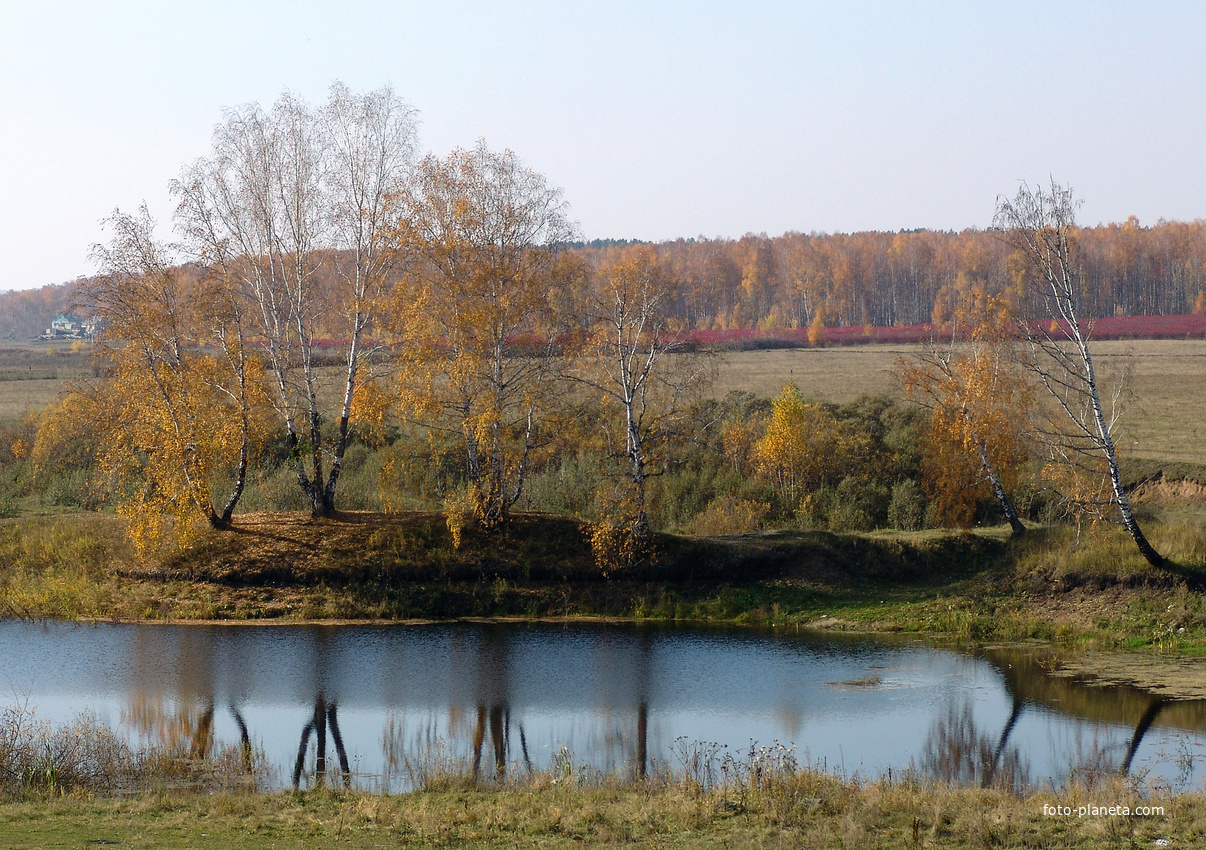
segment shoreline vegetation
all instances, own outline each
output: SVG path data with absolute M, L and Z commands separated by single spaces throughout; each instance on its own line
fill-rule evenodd
M 846 780 L 807 770 L 750 787 L 708 790 L 687 779 L 626 784 L 561 784 L 548 774 L 508 787 L 445 787 L 392 796 L 323 790 L 300 793 L 147 793 L 115 798 L 69 796 L 0 803 L 0 842 L 11 848 L 120 844 L 146 848 L 195 846 L 303 848 L 338 842 L 339 847 L 624 847 L 697 848 L 836 847 L 883 848 L 916 847 L 1193 847 L 1206 829 L 1206 796 L 1144 797 L 1116 780 L 1080 786 L 1058 793 L 1048 790 L 1024 793 L 923 783 L 910 779 Z
M 841 776 L 820 767 L 799 764 L 794 749 L 773 744 L 730 757 L 705 744 L 684 747 L 675 766 L 661 765 L 644 777 L 604 775 L 578 763 L 563 749 L 548 767 L 477 779 L 470 767 L 437 757 L 408 768 L 413 791 L 401 795 L 341 789 L 338 781 L 306 791 L 257 793 L 259 755 L 235 749 L 199 756 L 178 745 L 130 747 L 97 721 L 86 718 L 59 730 L 36 721 L 32 712 L 9 708 L 3 716 L 0 844 L 13 848 L 118 844 L 137 846 L 308 847 L 332 841 L 344 846 L 570 847 L 595 846 L 719 847 L 1086 846 L 1192 846 L 1206 828 L 1206 796 L 1143 790 L 1138 783 L 1109 772 L 1086 770 L 1060 788 L 1017 789 L 1007 782 L 977 788 L 928 779 L 910 769 L 874 778 Z
M 603 578 L 578 521 L 550 515 L 517 514 L 505 530 L 489 534 L 466 528 L 457 548 L 442 516 L 433 512 L 342 512 L 332 519 L 316 519 L 298 511 L 239 515 L 229 530 L 211 530 L 150 562 L 135 557 L 117 515 L 87 512 L 0 519 L 0 611 L 10 618 L 149 622 L 211 622 L 276 623 L 438 621 L 488 619 L 615 621 L 907 633 L 965 642 L 1041 641 L 1076 650 L 1144 650 L 1193 655 L 1206 654 L 1206 608 L 1202 601 L 1202 527 L 1195 517 L 1173 517 L 1152 523 L 1153 536 L 1172 554 L 1169 568 L 1152 568 L 1130 549 L 1124 531 L 1107 528 L 1079 536 L 1067 526 L 1036 528 L 1012 540 L 1007 526 L 964 531 L 870 532 L 781 531 L 718 537 L 657 534 L 654 562 Z
M 247 744 L 200 752 L 185 739 L 161 744 L 128 744 L 94 718 L 84 715 L 68 726 L 56 727 L 38 720 L 29 706 L 14 706 L 0 717 L 0 844 L 13 848 L 115 844 L 136 846 L 309 847 L 328 842 L 350 847 L 403 846 L 510 847 L 650 846 L 663 847 L 997 847 L 1196 846 L 1206 829 L 1206 794 L 1174 794 L 1096 765 L 1077 770 L 1062 786 L 1020 787 L 1002 771 L 994 779 L 959 783 L 931 778 L 911 767 L 875 777 L 841 775 L 825 765 L 801 764 L 793 747 L 774 744 L 731 754 L 713 744 L 683 742 L 667 764 L 657 764 L 645 775 L 605 774 L 577 762 L 567 748 L 553 755 L 548 767 L 480 775 L 467 761 L 449 760 L 438 746 L 404 766 L 412 791 L 396 795 L 349 789 L 334 776 L 307 791 L 274 791 L 262 754 Z

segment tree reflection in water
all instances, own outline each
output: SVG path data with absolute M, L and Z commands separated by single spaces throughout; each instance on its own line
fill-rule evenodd
M 336 752 L 344 787 L 351 788 L 351 770 L 337 719 L 337 703 L 333 701 L 328 703 L 320 691 L 315 700 L 313 715 L 303 728 L 296 761 L 294 767 L 292 782 L 294 789 L 299 789 L 311 734 L 315 735 L 315 785 L 320 788 L 325 784 L 327 747 L 326 731 L 329 727 Z
M 1129 775 L 1140 746 L 1158 719 L 1165 727 L 1190 731 L 1206 728 L 1206 701 L 1199 699 L 1173 699 L 1132 686 L 1100 683 L 1091 677 L 1053 675 L 1052 670 L 1059 670 L 1059 658 L 1048 651 L 998 647 L 984 653 L 985 659 L 998 671 L 1015 707 L 1001 739 L 1002 745 L 1012 729 L 1023 704 L 1082 718 L 1091 722 L 1115 724 L 1134 729 L 1121 761 L 1117 761 L 1117 747 L 1094 745 L 1087 750 L 1079 749 L 1068 771 L 1069 776 L 1090 784 L 1110 773 Z M 1181 768 L 1181 782 L 1187 781 L 1193 767 L 1191 757 Z
M 455 633 L 449 654 L 453 674 L 445 724 L 432 714 L 425 719 L 391 709 L 382 734 L 383 770 L 379 786 L 386 790 L 396 787 L 423 787 L 464 776 L 500 781 L 515 773 L 536 770 L 524 718 L 531 705 L 531 681 L 516 683 L 512 678 L 531 668 L 514 663 L 515 639 L 524 635 L 512 626 L 489 624 Z M 636 777 L 644 777 L 649 769 L 651 635 L 643 634 L 636 640 L 605 635 L 593 645 L 594 658 L 582 672 L 597 690 L 596 703 L 602 713 L 602 728 L 592 729 L 587 741 L 576 740 L 572 730 L 567 736 L 541 741 L 539 746 L 554 759 L 583 745 L 590 754 L 618 746 L 616 757 L 595 760 Z
M 1159 697 L 1153 696 L 1150 701 L 1148 706 L 1137 722 L 1136 727 L 1119 772 L 1124 775 L 1129 774 L 1133 759 L 1142 741 L 1155 719 L 1163 710 L 1166 704 L 1164 700 Z
M 193 760 L 206 760 L 215 757 L 215 739 L 214 730 L 216 707 L 212 695 L 203 702 L 198 713 L 196 704 L 179 701 L 170 709 L 165 707 L 163 695 L 155 698 L 143 692 L 131 696 L 123 713 L 123 720 L 145 738 L 172 752 L 186 753 Z M 255 755 L 247 724 L 241 710 L 232 702 L 227 707 L 239 731 L 238 761 L 243 772 L 255 779 Z
M 1195 747 L 1206 747 L 1206 701 L 1145 691 L 1060 672 L 1060 658 L 1047 649 L 990 646 L 981 653 L 999 687 L 979 688 L 967 707 L 915 706 L 908 692 L 810 690 L 808 675 L 778 689 L 750 688 L 749 675 L 770 657 L 780 671 L 807 671 L 810 665 L 862 671 L 868 662 L 856 653 L 863 645 L 814 640 L 782 641 L 771 647 L 745 633 L 728 642 L 654 630 L 475 624 L 455 627 L 361 628 L 314 627 L 240 631 L 205 628 L 141 630 L 119 628 L 87 634 L 90 643 L 131 643 L 133 680 L 122 722 L 183 757 L 218 759 L 247 771 L 272 767 L 277 782 L 287 786 L 373 784 L 385 790 L 421 787 L 436 777 L 502 782 L 530 770 L 554 768 L 570 755 L 575 766 L 639 780 L 668 755 L 667 734 L 681 724 L 750 706 L 830 723 L 846 706 L 882 709 L 890 696 L 917 713 L 919 735 L 893 748 L 894 765 L 911 762 L 951 782 L 1018 787 L 1030 772 L 1054 783 L 1128 772 L 1167 781 L 1169 734 L 1180 734 Z M 1195 778 L 1195 752 L 1186 744 L 1178 758 L 1182 785 Z M 730 652 L 742 662 L 690 667 L 706 651 L 723 660 Z M 894 658 L 905 670 L 931 656 L 912 649 Z M 270 749 L 272 765 L 254 756 L 263 740 Z M 675 675 L 684 660 L 692 672 L 690 682 Z M 285 710 L 292 718 L 283 729 L 277 719 Z M 935 661 L 944 672 L 950 665 L 936 652 Z M 816 746 L 840 747 L 842 742 L 822 740 Z M 370 770 L 352 778 L 351 768 Z M 891 736 L 894 720 L 882 726 Z
M 1021 703 L 1015 703 L 1014 711 L 997 741 L 977 726 L 970 703 L 965 701 L 960 707 L 952 706 L 944 717 L 940 716 L 935 722 L 922 749 L 921 766 L 925 773 L 945 783 L 1005 788 L 1020 791 L 1028 785 L 1029 767 L 1016 746 L 1007 746 L 1007 738 L 1021 710 Z

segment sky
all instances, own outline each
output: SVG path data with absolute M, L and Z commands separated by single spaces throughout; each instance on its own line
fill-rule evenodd
M 1206 218 L 1206 4 L 1191 2 L 737 2 L 626 0 L 367 2 L 178 0 L 150 2 L 39 2 L 0 0 L 0 290 L 32 288 L 95 273 L 89 247 L 110 238 L 100 223 L 116 208 L 133 213 L 145 200 L 165 240 L 172 239 L 169 181 L 210 149 L 213 128 L 227 108 L 257 102 L 267 108 L 286 90 L 319 105 L 336 79 L 359 93 L 389 85 L 419 111 L 421 147 L 440 155 L 483 139 L 493 148 L 508 148 L 562 189 L 585 238 L 739 237 L 747 233 L 987 228 L 998 196 L 1055 178 L 1083 199 L 1080 223 Z

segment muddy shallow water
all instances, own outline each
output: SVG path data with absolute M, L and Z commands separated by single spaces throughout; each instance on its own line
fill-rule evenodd
M 469 624 L 298 626 L 181 626 L 2 622 L 0 626 L 0 684 L 10 701 L 28 701 L 41 717 L 63 722 L 87 710 L 132 740 L 214 749 L 247 741 L 269 761 L 273 784 L 309 786 L 346 768 L 356 786 L 399 791 L 439 765 L 492 774 L 562 766 L 632 775 L 682 766 L 700 756 L 743 756 L 754 746 L 793 748 L 796 761 L 851 776 L 909 769 L 963 783 L 1061 784 L 1074 772 L 1123 771 L 1149 785 L 1196 790 L 1206 776 L 1206 700 L 1195 698 L 1206 681 L 1206 663 L 1175 661 L 1178 690 L 1135 688 L 1139 668 L 1124 657 L 1111 677 L 1101 657 L 1086 665 L 1039 648 L 991 647 L 968 653 L 890 637 L 609 625 Z

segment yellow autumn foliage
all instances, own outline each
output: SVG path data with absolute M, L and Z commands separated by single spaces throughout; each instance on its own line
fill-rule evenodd
M 764 435 L 754 448 L 754 455 L 758 473 L 775 483 L 785 504 L 796 506 L 802 495 L 826 485 L 833 484 L 845 477 L 862 475 L 871 457 L 871 437 L 840 421 L 824 405 L 806 402 L 795 384 L 790 382 L 773 401 L 771 417 Z
M 557 246 L 573 233 L 560 193 L 509 151 L 492 152 L 483 143 L 471 150 L 456 150 L 443 160 L 430 155 L 422 162 L 396 236 L 411 260 L 393 303 L 393 331 L 404 341 L 399 350 L 397 396 L 405 419 L 462 436 L 465 449 L 465 468 L 480 524 L 486 529 L 499 525 L 522 492 L 526 471 L 539 438 L 540 415 L 552 399 L 550 293 L 560 291 L 565 273 Z
M 980 286 L 960 280 L 949 306 L 952 327 L 968 337 L 944 349 L 932 345 L 919 363 L 901 363 L 899 375 L 907 395 L 930 408 L 930 420 L 923 434 L 922 481 L 936 520 L 942 525 L 964 527 L 972 522 L 978 503 L 993 498 L 989 470 L 996 474 L 1006 494 L 1014 490 L 1028 459 L 1024 420 L 1032 402 L 1032 391 L 1009 353 L 1015 334 L 1014 307 L 1007 296 L 989 294 Z

